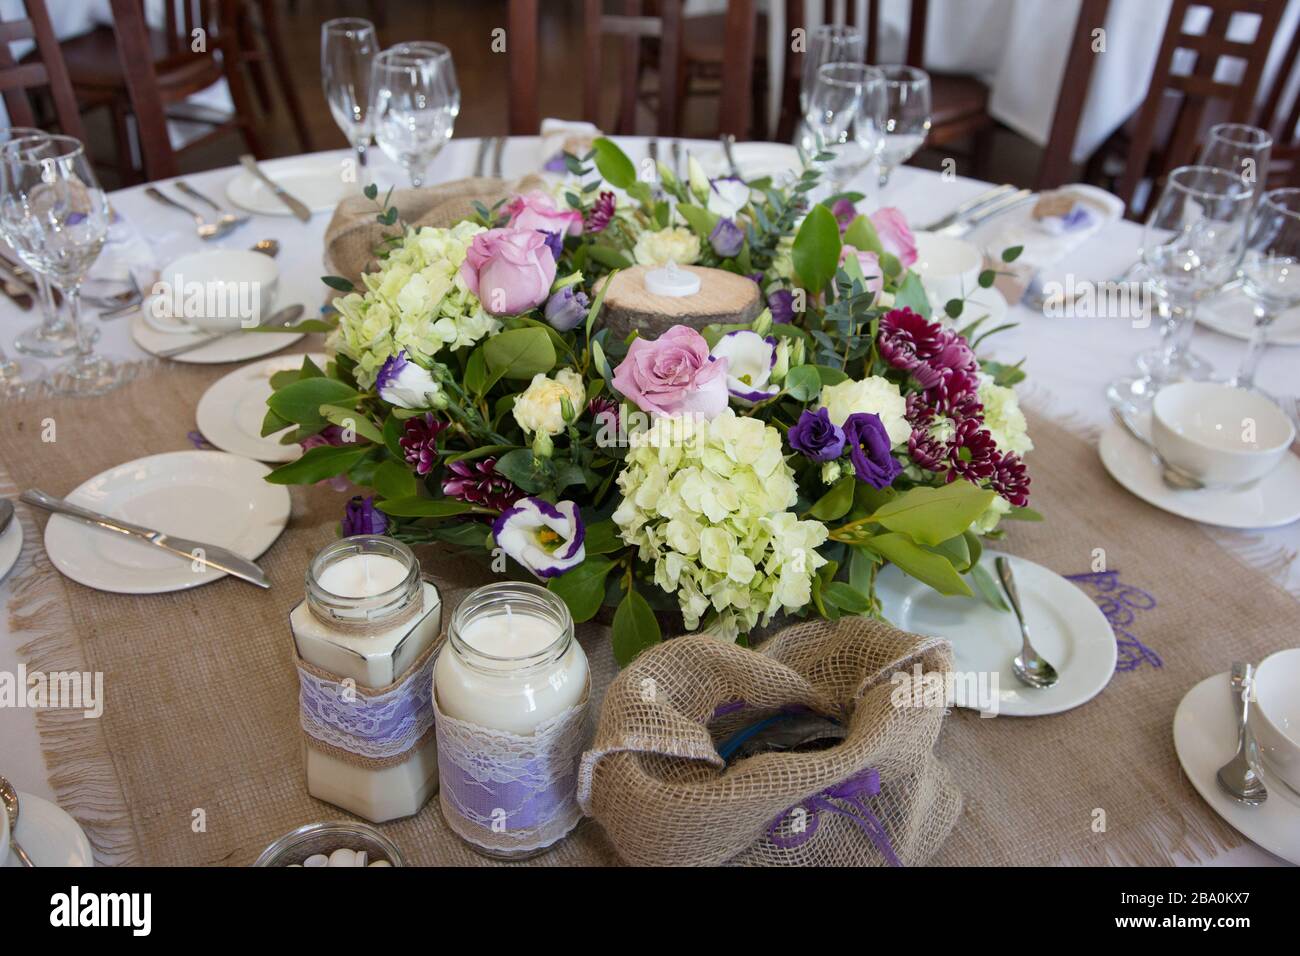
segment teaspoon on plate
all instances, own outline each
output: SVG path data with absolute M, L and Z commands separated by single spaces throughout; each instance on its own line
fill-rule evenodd
M 8 844 L 25 867 L 35 867 L 35 865 L 28 853 L 21 847 L 16 838 L 16 831 L 20 813 L 19 799 L 17 791 L 7 779 L 0 775 L 0 800 L 9 819 L 10 840 Z M 12 513 L 12 504 L 9 509 Z
M 1059 676 L 1054 667 L 1037 653 L 1032 645 L 1029 630 L 1019 598 L 1010 560 L 1003 556 L 997 556 L 995 563 L 999 578 L 1018 621 L 1022 639 L 1022 650 L 1012 661 L 1013 671 L 1020 680 L 1031 687 L 1040 688 L 1050 687 L 1058 682 Z

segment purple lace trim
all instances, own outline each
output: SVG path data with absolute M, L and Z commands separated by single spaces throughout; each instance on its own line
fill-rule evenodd
M 1138 638 L 1129 628 L 1136 622 L 1140 612 L 1152 610 L 1158 605 L 1155 597 L 1147 591 L 1122 582 L 1117 571 L 1111 571 L 1065 575 L 1067 579 L 1079 584 L 1100 608 L 1112 628 L 1117 642 L 1118 658 L 1116 669 L 1120 671 L 1132 671 L 1145 664 L 1158 668 L 1164 666 L 1161 657 Z

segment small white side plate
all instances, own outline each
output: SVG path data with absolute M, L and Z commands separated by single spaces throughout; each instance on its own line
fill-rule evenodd
M 74 504 L 171 534 L 227 548 L 253 561 L 269 548 L 287 524 L 290 508 L 288 488 L 263 481 L 270 469 L 263 463 L 218 451 L 180 451 L 150 456 L 115 467 L 85 482 L 65 497 Z M 139 594 L 165 593 L 197 587 L 227 576 L 209 568 L 193 569 L 192 562 L 142 541 L 108 532 L 65 516 L 53 515 L 45 527 L 45 548 L 53 564 L 64 575 L 88 587 L 116 593 Z
M 978 597 L 946 597 L 889 564 L 877 575 L 877 593 L 885 617 L 904 631 L 948 639 L 953 643 L 956 672 L 998 675 L 998 714 L 1008 716 L 1041 716 L 1069 710 L 1091 700 L 1109 683 L 1117 662 L 1117 646 L 1112 628 L 1096 604 L 1073 583 L 1044 567 L 1022 558 L 1010 557 L 1017 587 L 1036 650 L 1056 668 L 1061 679 L 1051 688 L 1037 689 L 1024 685 L 1015 676 L 1010 662 L 1022 647 L 1017 621 L 1011 611 L 997 611 Z M 993 563 L 998 554 L 986 551 L 980 561 L 996 579 Z
M 229 335 L 209 344 L 170 358 L 167 360 L 191 364 L 218 364 L 248 360 L 276 352 L 301 339 L 304 333 L 257 332 L 242 332 Z M 163 332 L 151 326 L 140 312 L 131 318 L 131 335 L 136 344 L 151 354 L 168 349 L 183 346 L 210 334 L 205 332 Z
M 1265 803 L 1256 807 L 1241 805 L 1227 796 L 1217 784 L 1217 770 L 1234 755 L 1238 735 L 1236 717 L 1232 705 L 1228 673 L 1224 672 L 1201 681 L 1186 694 L 1177 708 L 1173 722 L 1174 745 L 1182 768 L 1196 790 L 1215 812 L 1245 836 L 1264 849 L 1292 863 L 1300 865 L 1300 796 L 1291 791 L 1265 766 L 1260 770 L 1269 794 Z
M 17 830 L 14 836 L 38 867 L 89 867 L 94 865 L 91 845 L 78 823 L 60 807 L 39 797 L 19 791 L 20 815 Z M 7 867 L 24 867 L 11 848 L 2 864 Z
M 9 525 L 0 537 L 0 579 L 4 578 L 14 567 L 20 555 L 24 537 L 19 517 L 16 513 L 11 520 Z
M 1198 490 L 1173 490 L 1164 485 L 1159 467 L 1148 448 L 1113 421 L 1102 434 L 1099 444 L 1100 457 L 1106 469 L 1117 482 L 1132 494 L 1158 508 L 1184 518 L 1222 527 L 1245 529 L 1277 527 L 1289 524 L 1300 518 L 1300 458 L 1289 453 L 1271 473 L 1253 485 L 1237 490 L 1202 489 Z
M 361 188 L 355 168 L 350 183 L 345 177 L 345 163 L 355 163 L 355 156 L 344 157 L 336 154 L 294 157 L 259 163 L 260 168 L 285 191 L 306 205 L 313 213 L 331 211 L 346 197 L 360 194 Z M 271 190 L 264 182 L 242 169 L 226 185 L 226 196 L 234 205 L 254 213 L 273 216 L 291 216 L 292 212 Z
M 272 393 L 270 378 L 277 372 L 301 368 L 304 354 L 293 354 L 280 356 L 243 366 L 220 379 L 207 389 L 200 399 L 196 411 L 196 419 L 199 430 L 210 443 L 225 451 L 260 461 L 279 463 L 292 461 L 302 454 L 299 445 L 280 445 L 278 433 L 263 438 L 260 434 L 262 422 L 267 410 L 266 402 Z M 313 362 L 323 368 L 327 356 L 316 354 L 310 356 Z
M 1254 304 L 1239 288 L 1201 304 L 1196 311 L 1196 319 L 1198 323 L 1213 330 L 1237 339 L 1249 341 L 1254 329 Z M 1294 308 L 1278 314 L 1268 331 L 1267 341 L 1269 345 L 1288 346 L 1300 346 L 1300 308 Z

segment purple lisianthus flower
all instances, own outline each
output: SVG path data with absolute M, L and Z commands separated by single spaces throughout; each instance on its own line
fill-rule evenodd
M 732 220 L 728 218 L 721 218 L 710 234 L 709 239 L 711 246 L 718 255 L 724 258 L 730 258 L 738 255 L 744 245 L 745 239 L 743 230 Z
M 602 191 L 588 213 L 585 225 L 586 230 L 590 233 L 600 233 L 609 225 L 615 214 L 616 201 L 614 193 L 609 191 Z
M 405 420 L 403 434 L 397 439 L 407 464 L 413 466 L 418 475 L 427 475 L 433 468 L 438 456 L 437 438 L 448 426 L 447 422 L 437 419 L 431 412 Z
M 568 169 L 564 151 L 560 150 L 544 164 L 543 169 L 548 172 L 559 173 L 565 173 Z
M 388 358 L 377 374 L 375 385 L 380 398 L 391 405 L 408 409 L 422 409 L 432 407 L 441 390 L 429 371 L 407 359 L 403 350 Z
M 793 297 L 793 291 L 786 289 L 780 289 L 768 294 L 767 303 L 771 313 L 773 322 L 781 324 L 789 324 L 794 320 Z
M 545 305 L 544 316 L 547 322 L 559 332 L 571 331 L 585 320 L 590 303 L 586 294 L 577 290 L 571 285 L 562 288 L 551 295 Z
M 858 412 L 851 415 L 845 421 L 843 429 L 857 479 L 878 489 L 888 487 L 902 470 L 902 466 L 891 454 L 891 442 L 878 414 Z
M 831 207 L 831 211 L 838 223 L 841 235 L 845 232 L 857 216 L 857 211 L 854 203 L 846 198 L 842 198 L 835 201 Z
M 780 392 L 780 386 L 769 382 L 777 361 L 777 341 L 773 336 L 763 337 L 750 330 L 737 330 L 724 335 L 709 353 L 715 359 L 724 359 L 727 364 L 727 387 L 729 395 L 739 404 L 747 406 L 770 398 Z
M 386 532 L 388 524 L 386 516 L 375 508 L 373 497 L 363 497 L 358 495 L 351 498 L 346 505 L 341 525 L 341 532 L 344 537 L 363 534 L 374 535 L 381 535 Z
M 467 503 L 481 505 L 498 510 L 505 510 L 525 495 L 514 483 L 495 471 L 496 458 L 490 456 L 479 459 L 461 459 L 447 464 L 448 477 L 443 480 L 442 489 L 445 496 Z
M 796 423 L 789 429 L 787 437 L 792 448 L 814 462 L 828 462 L 839 458 L 843 451 L 846 440 L 845 432 L 841 428 L 830 421 L 827 409 L 821 408 L 814 411 L 805 409 Z
M 543 234 L 546 245 L 551 252 L 555 260 L 559 260 L 563 252 L 563 237 L 560 233 L 544 230 L 537 230 Z
M 563 501 L 553 504 L 539 497 L 524 497 L 506 510 L 493 522 L 492 529 L 497 544 L 508 555 L 533 574 L 542 579 L 558 576 L 582 563 L 585 558 L 585 527 L 575 502 Z

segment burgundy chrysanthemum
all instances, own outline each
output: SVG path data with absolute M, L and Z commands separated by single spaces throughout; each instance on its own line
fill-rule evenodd
M 434 467 L 438 453 L 436 442 L 439 435 L 448 427 L 448 423 L 438 419 L 430 412 L 409 419 L 405 422 L 403 434 L 398 440 L 406 462 L 413 467 L 418 475 L 427 475 Z
M 598 233 L 604 230 L 612 219 L 615 213 L 615 194 L 608 191 L 602 191 L 589 212 L 584 227 L 588 233 Z
M 919 467 L 932 472 L 943 472 L 949 466 L 947 461 L 950 450 L 948 444 L 932 434 L 929 427 L 921 427 L 913 429 L 908 441 L 909 456 Z
M 944 331 L 938 323 L 931 323 L 919 314 L 908 308 L 890 310 L 881 318 L 878 337 L 878 343 L 881 356 L 894 368 L 911 372 L 924 362 L 939 353 L 944 343 Z
M 607 396 L 596 396 L 588 403 L 588 410 L 597 428 L 604 427 L 617 429 L 619 421 L 619 404 Z
M 958 477 L 974 482 L 990 478 L 997 472 L 1000 456 L 990 432 L 977 419 L 965 419 L 957 422 L 956 430 L 950 444 L 948 481 Z
M 524 492 L 495 470 L 496 457 L 486 457 L 480 459 L 455 461 L 446 465 L 450 476 L 443 480 L 442 489 L 444 494 L 454 499 L 503 511 L 524 496 Z
M 979 379 L 976 369 L 958 368 L 945 368 L 930 377 L 924 387 L 925 401 L 938 412 L 954 417 L 978 417 L 982 412 L 982 406 L 978 400 Z
M 990 480 L 990 487 L 1015 507 L 1027 507 L 1029 500 L 1029 488 L 1030 480 L 1023 462 L 1019 455 L 1009 452 L 998 457 L 995 472 Z

